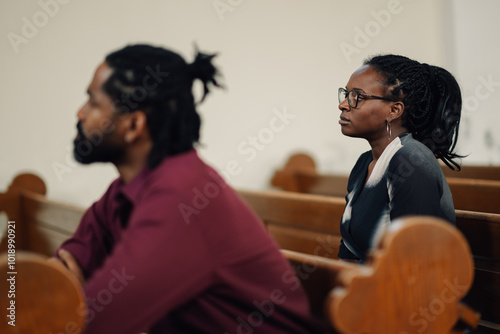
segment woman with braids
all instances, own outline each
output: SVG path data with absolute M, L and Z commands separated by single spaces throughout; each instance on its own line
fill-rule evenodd
M 74 143 L 74 156 L 80 163 L 112 162 L 120 174 L 103 196 L 86 211 L 74 235 L 60 247 L 56 257 L 83 283 L 88 305 L 87 326 L 82 333 L 102 334 L 175 333 L 319 333 L 309 314 L 307 299 L 292 269 L 255 214 L 221 178 L 216 172 L 198 157 L 194 146 L 199 141 L 200 118 L 196 111 L 192 90 L 193 80 L 200 79 L 204 88 L 203 99 L 212 86 L 218 86 L 216 69 L 212 64 L 213 55 L 198 53 L 192 64 L 187 64 L 181 56 L 166 49 L 144 45 L 133 45 L 111 53 L 97 69 L 87 91 L 89 98 L 78 112 L 78 133 Z
M 378 234 L 391 220 L 406 215 L 428 215 L 442 218 L 454 224 L 455 214 L 451 193 L 437 158 L 452 169 L 461 169 L 454 159 L 461 157 L 453 152 L 457 141 L 462 102 L 459 85 L 449 72 L 439 67 L 423 64 L 405 57 L 396 55 L 382 55 L 366 60 L 363 66 L 354 72 L 345 88 L 340 88 L 338 93 L 341 113 L 339 122 L 343 134 L 352 137 L 365 138 L 372 148 L 361 155 L 350 174 L 345 208 L 341 223 L 342 239 L 338 258 L 364 262 L 370 249 L 374 245 Z

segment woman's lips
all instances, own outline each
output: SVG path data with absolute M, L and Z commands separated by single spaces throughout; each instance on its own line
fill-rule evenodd
M 340 116 L 339 123 L 341 125 L 346 125 L 350 123 L 350 121 L 346 118 L 342 116 Z

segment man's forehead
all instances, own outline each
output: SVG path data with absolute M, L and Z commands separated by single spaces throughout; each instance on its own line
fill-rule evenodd
M 88 93 L 96 92 L 101 90 L 102 86 L 108 79 L 112 73 L 114 71 L 104 62 L 97 67 L 91 82 L 88 88 Z

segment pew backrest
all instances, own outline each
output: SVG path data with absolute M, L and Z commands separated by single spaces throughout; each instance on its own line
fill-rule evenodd
M 243 198 L 257 213 L 281 248 L 303 253 L 318 255 L 331 258 L 337 258 L 340 241 L 340 221 L 345 205 L 345 200 L 341 198 L 288 192 L 270 191 L 258 192 L 240 190 L 239 193 Z
M 470 292 L 466 298 L 466 302 L 481 313 L 484 320 L 493 323 L 496 329 L 500 331 L 500 214 L 495 214 L 460 210 L 456 210 L 457 227 L 466 238 L 473 254 L 475 263 L 475 280 Z
M 309 155 L 300 153 L 292 155 L 288 160 L 285 166 L 281 169 L 275 172 L 271 181 L 271 185 L 282 190 L 304 193 L 332 196 L 337 196 L 344 197 L 347 193 L 347 185 L 348 177 L 345 175 L 322 175 L 317 172 L 315 162 Z
M 273 186 L 286 191 L 294 191 L 303 193 L 324 195 L 327 196 L 346 197 L 347 193 L 348 175 L 326 174 L 317 174 L 314 163 L 311 158 L 307 159 L 308 155 L 300 154 L 301 159 L 290 159 L 283 169 L 277 171 L 274 176 L 271 182 Z M 456 177 L 447 176 L 447 181 L 451 191 L 453 198 L 455 209 L 496 213 L 500 213 L 500 180 L 474 179 L 459 177 L 460 173 L 451 171 L 445 175 L 452 175 Z M 468 168 L 464 166 L 464 171 Z M 494 167 L 484 167 L 493 169 Z M 303 166 L 304 163 L 307 167 Z
M 461 178 L 474 179 L 493 180 L 500 181 L 500 166 L 461 166 L 461 171 L 456 171 L 452 170 L 445 165 L 441 165 L 443 172 L 446 177 Z
M 7 212 L 8 219 L 16 222 L 17 229 L 16 236 L 16 241 L 17 249 L 35 252 L 47 256 L 53 256 L 58 247 L 67 239 L 72 236 L 77 227 L 84 212 L 83 208 L 53 201 L 47 199 L 43 194 L 30 191 L 22 191 L 17 193 L 15 197 L 17 202 L 15 211 Z M 0 251 L 5 251 L 7 248 L 7 238 L 3 238 L 0 244 Z
M 500 213 L 500 181 L 494 180 L 469 179 L 463 178 L 453 178 L 449 177 L 447 179 L 453 198 L 455 209 L 484 212 Z

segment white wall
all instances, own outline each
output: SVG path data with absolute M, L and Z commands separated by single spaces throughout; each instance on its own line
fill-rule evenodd
M 0 90 L 2 94 L 2 107 L 0 111 L 0 187 L 6 188 L 13 176 L 23 170 L 35 172 L 47 182 L 50 198 L 86 206 L 99 197 L 117 174 L 111 165 L 76 166 L 71 156 L 71 143 L 75 134 L 76 112 L 85 99 L 85 90 L 96 66 L 108 53 L 129 43 L 144 42 L 161 45 L 178 51 L 191 61 L 194 41 L 203 50 L 221 53 L 216 61 L 224 75 L 227 90 L 214 92 L 199 109 L 203 119 L 201 155 L 219 170 L 226 171 L 228 163 L 238 163 L 236 175 L 229 175 L 230 182 L 238 188 L 267 189 L 273 171 L 284 163 L 287 156 L 300 149 L 314 155 L 320 171 L 349 173 L 358 155 L 369 148 L 366 141 L 342 137 L 338 124 L 337 87 L 345 85 L 351 73 L 370 55 L 389 52 L 400 53 L 421 61 L 446 67 L 457 74 L 466 94 L 473 94 L 479 76 L 500 78 L 495 60 L 500 47 L 496 43 L 500 24 L 494 16 L 500 8 L 497 0 L 468 1 L 464 0 L 374 0 L 352 1 L 328 0 L 307 1 L 303 0 L 107 0 L 53 0 L 29 1 L 3 0 L 0 4 Z M 481 102 L 480 118 L 468 117 L 465 137 L 471 140 L 463 147 L 471 151 L 471 162 L 500 164 L 499 136 L 491 130 L 487 140 L 497 143 L 495 151 L 484 145 L 484 128 L 499 124 L 493 103 L 500 101 L 497 89 Z M 272 133 L 267 130 L 276 112 L 293 115 L 285 126 Z M 260 135 L 264 142 L 252 154 L 249 138 Z M 232 10 L 219 14 L 214 6 L 219 2 Z M 14 47 L 10 40 L 14 33 L 25 42 Z M 45 14 L 40 4 L 50 4 L 51 17 Z M 40 25 L 35 32 L 26 28 L 35 20 Z M 485 23 L 489 31 L 482 30 Z
M 500 122 L 499 104 L 500 100 L 500 44 L 498 43 L 500 31 L 500 22 L 498 16 L 500 12 L 500 0 L 483 0 L 479 1 L 455 0 L 452 8 L 454 15 L 452 26 L 457 41 L 452 49 L 455 57 L 457 77 L 461 85 L 464 100 L 463 117 L 460 146 L 462 152 L 469 155 L 463 162 L 469 164 L 483 164 L 500 165 L 500 133 L 498 129 Z

